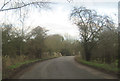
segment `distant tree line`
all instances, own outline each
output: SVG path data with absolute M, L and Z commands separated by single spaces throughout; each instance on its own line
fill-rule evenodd
M 60 53 L 65 56 L 67 55 L 67 56 L 75 54 L 76 53 L 74 53 L 76 49 L 73 47 L 78 46 L 74 43 L 77 41 L 72 40 L 71 42 L 69 39 L 67 40 L 64 39 L 64 37 L 58 34 L 51 35 L 47 35 L 47 30 L 39 26 L 38 26 L 34 28 L 29 31 L 27 31 L 23 33 L 23 32 L 21 33 L 20 29 L 15 27 L 11 24 L 2 24 L 2 53 L 3 57 L 6 56 L 14 57 L 22 55 L 29 56 L 31 58 L 42 58 L 42 54 L 43 56 L 45 52 L 52 56 L 54 52 L 59 53 Z

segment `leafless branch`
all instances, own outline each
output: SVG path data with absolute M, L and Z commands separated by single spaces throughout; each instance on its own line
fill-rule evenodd
M 4 3 L 0 10 L 1 10 L 12 0 L 7 1 L 9 2 Z
M 5 11 L 18 9 L 31 5 L 35 5 L 36 3 L 36 5 L 41 4 L 47 3 L 45 4 L 50 3 L 52 2 L 43 2 L 39 1 L 41 2 L 33 2 L 25 4 L 25 3 L 21 6 L 16 7 L 12 8 L 9 8 L 3 9 L 4 5 L 0 10 L 1 11 Z

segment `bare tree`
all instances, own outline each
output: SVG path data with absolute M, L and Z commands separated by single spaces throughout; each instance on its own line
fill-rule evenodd
M 32 6 L 40 7 L 40 8 L 44 6 L 48 6 L 45 4 L 52 3 L 46 0 L 4 0 L 4 1 L 0 9 L 0 11 L 5 11 L 18 9 L 29 6 L 34 5 Z
M 99 41 L 99 36 L 102 31 L 107 29 L 110 28 L 108 29 L 112 30 L 110 29 L 114 27 L 114 23 L 112 22 L 108 16 L 102 16 L 98 15 L 96 11 L 94 10 L 87 9 L 84 7 L 80 7 L 78 8 L 74 8 L 72 11 L 71 15 L 71 19 L 73 19 L 74 23 L 78 26 L 80 33 L 79 31 L 80 35 L 80 38 L 83 44 L 84 49 L 85 53 L 85 58 L 88 62 L 90 59 L 91 55 L 91 51 L 92 49 L 95 45 L 97 41 L 98 39 Z

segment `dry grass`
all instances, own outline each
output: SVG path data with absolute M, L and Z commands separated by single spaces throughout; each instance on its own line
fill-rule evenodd
M 45 53 L 43 57 L 42 55 L 42 59 L 37 59 L 33 57 L 34 58 L 31 58 L 27 56 L 23 55 L 17 56 L 13 58 L 12 58 L 8 56 L 2 57 L 2 68 L 3 66 L 2 72 L 3 70 L 2 74 L 3 78 L 9 77 L 12 73 L 14 70 L 15 69 L 20 67 L 18 66 L 20 66 L 33 62 L 40 60 L 46 60 L 52 58 L 59 57 L 62 55 L 58 53 L 57 55 L 57 53 L 55 54 L 50 55 L 46 53 L 46 55 Z
M 16 64 L 20 62 L 23 62 L 29 59 L 30 58 L 24 55 L 20 55 L 22 56 L 17 56 L 13 58 L 12 58 L 8 56 L 2 57 L 3 61 L 2 59 L 3 64 L 3 68 L 6 68 L 12 65 Z

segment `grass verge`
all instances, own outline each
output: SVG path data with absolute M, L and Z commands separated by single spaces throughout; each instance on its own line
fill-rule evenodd
M 33 64 L 41 61 L 48 60 L 54 58 L 58 58 L 56 57 L 50 57 L 48 58 L 36 59 L 32 60 L 28 60 L 24 62 L 17 63 L 13 65 L 11 65 L 5 69 L 4 70 L 2 76 L 3 79 L 9 79 L 17 73 L 23 69 Z
M 9 66 L 8 68 L 10 69 L 14 69 L 19 67 L 25 64 L 27 64 L 39 61 L 50 59 L 54 58 L 56 57 L 50 57 L 52 58 L 48 58 L 38 59 L 32 60 L 28 60 L 24 62 L 18 63 L 14 65 Z
M 14 69 L 19 67 L 25 64 L 31 63 L 34 62 L 41 60 L 42 59 L 38 59 L 36 60 L 30 60 L 20 63 L 18 63 L 14 65 L 9 66 L 8 68 L 10 69 Z
M 86 61 L 82 59 L 79 58 L 81 57 L 76 56 L 75 59 L 77 62 L 83 64 L 94 68 L 99 70 L 113 74 L 117 74 L 118 70 L 118 68 L 116 67 L 112 68 L 114 67 L 112 67 L 108 64 L 103 64 L 97 63 Z

